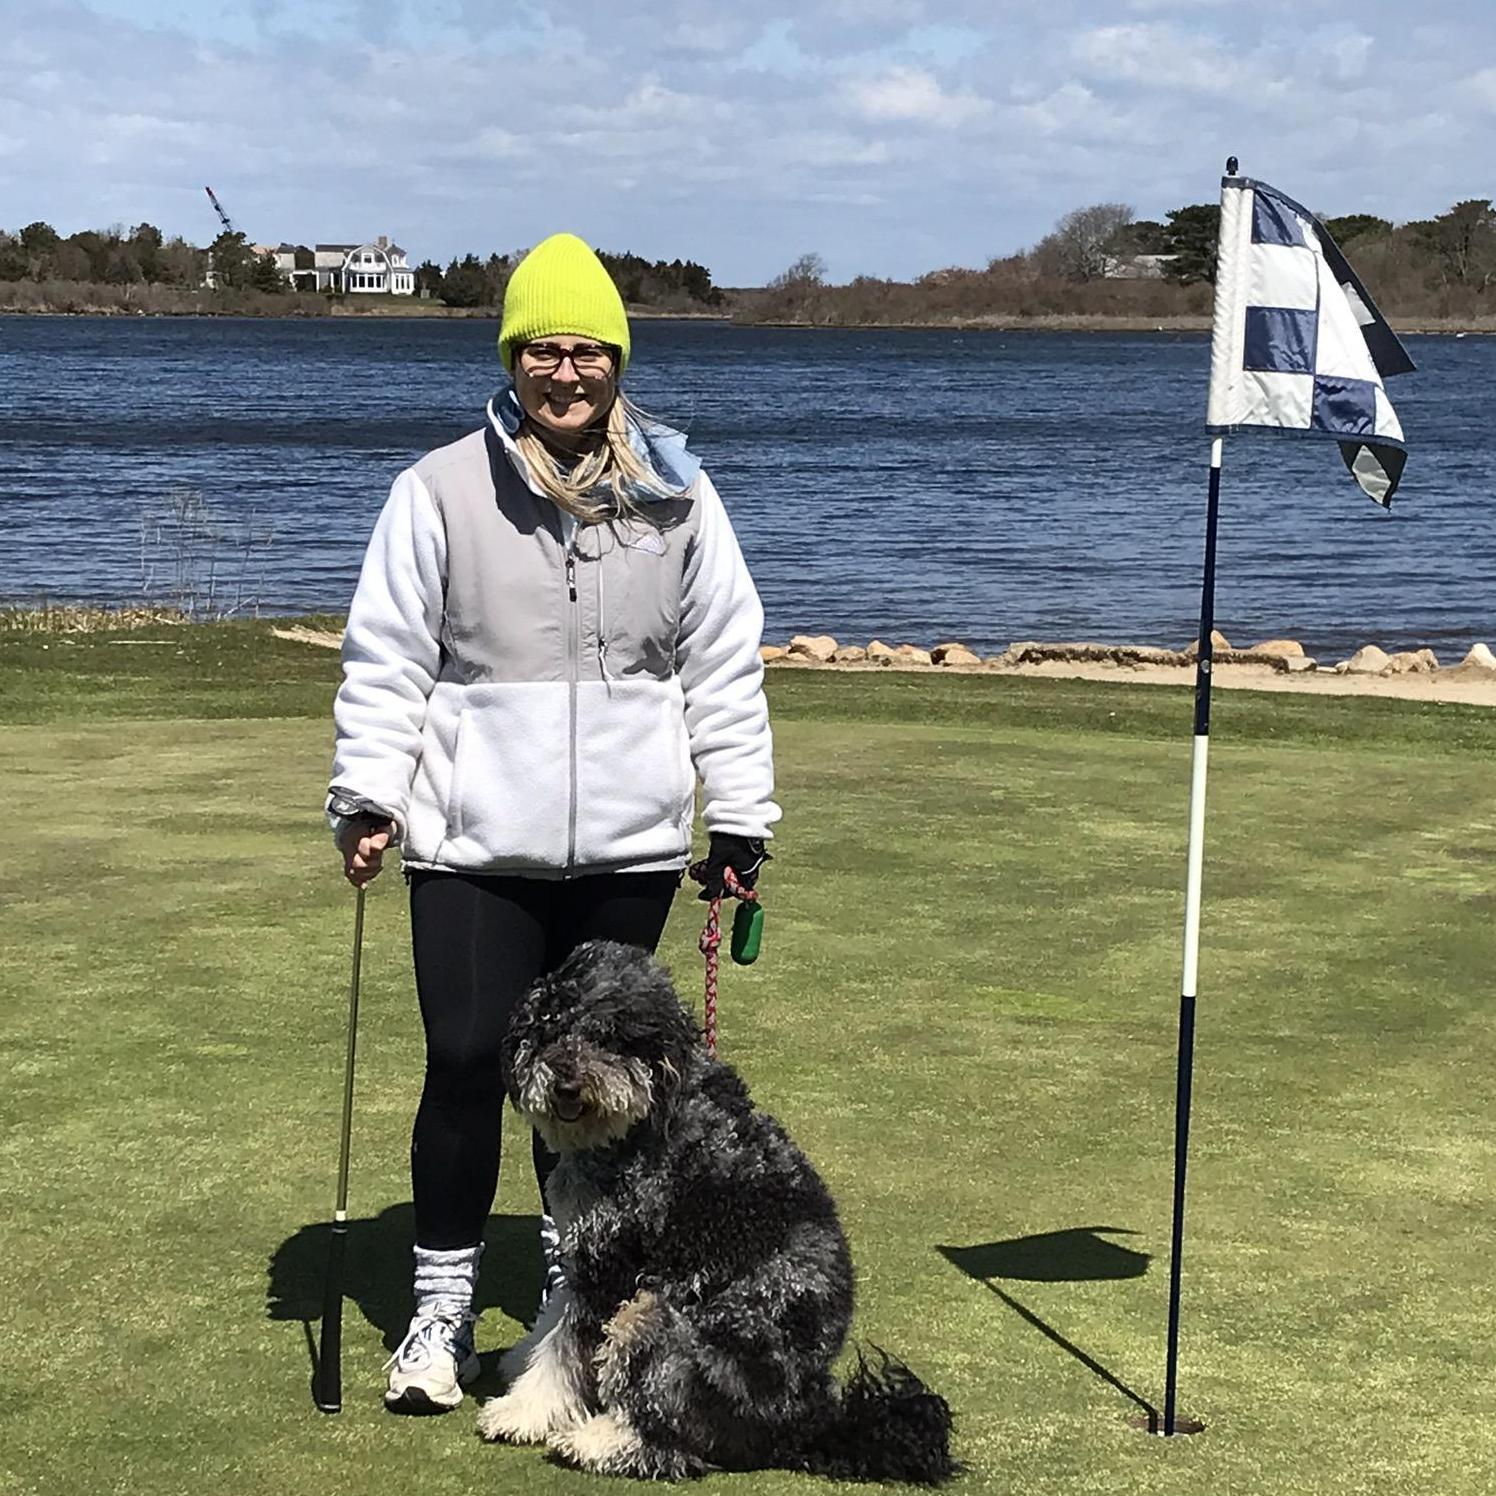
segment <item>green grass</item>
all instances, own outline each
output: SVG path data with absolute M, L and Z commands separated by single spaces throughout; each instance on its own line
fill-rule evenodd
M 1128 1418 L 1161 1396 L 1189 716 L 1188 690 L 1042 681 L 784 673 L 770 677 L 786 823 L 765 887 L 770 915 L 762 963 L 724 974 L 722 1048 L 821 1166 L 840 1202 L 859 1268 L 858 1335 L 903 1353 L 955 1406 L 965 1493 L 1483 1493 L 1496 1460 L 1496 1295 L 1486 1263 L 1496 1191 L 1491 973 L 1496 967 L 1496 809 L 1492 715 L 1449 707 L 1219 693 L 1212 770 L 1180 1405 L 1208 1432 L 1172 1443 L 1134 1432 Z M 405 1159 L 421 1055 L 400 880 L 386 875 L 370 893 L 352 1183 L 353 1235 L 342 1416 L 312 1411 L 305 1319 L 315 1318 L 335 1167 L 352 906 L 320 821 L 336 658 L 245 624 L 75 638 L 0 635 L 0 779 L 11 792 L 0 997 L 6 1080 L 0 1099 L 0 1278 L 9 1312 L 0 1403 L 0 1492 L 580 1492 L 601 1487 L 530 1452 L 480 1446 L 468 1410 L 438 1421 L 396 1420 L 379 1408 L 379 1364 L 405 1321 L 410 1220 Z M 484 1352 L 512 1341 L 537 1289 L 534 1185 L 513 1128 L 482 1283 Z M 699 1002 L 698 905 L 679 902 L 663 947 L 685 993 Z M 750 1496 L 830 1487 L 770 1472 L 703 1483 Z

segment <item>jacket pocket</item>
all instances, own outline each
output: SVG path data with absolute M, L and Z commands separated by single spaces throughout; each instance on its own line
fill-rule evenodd
M 569 765 L 570 716 L 567 687 L 553 683 L 471 685 L 466 689 L 457 728 L 446 808 L 447 835 L 440 860 L 446 865 L 470 868 L 560 868 L 566 864 L 571 787 Z
M 694 806 L 694 779 L 684 721 L 683 697 L 677 680 L 585 683 L 578 688 L 578 717 L 576 862 L 584 866 L 665 860 L 683 855 L 689 848 Z
M 680 618 L 683 559 L 679 539 L 636 521 L 631 527 L 617 526 L 601 535 L 599 625 L 608 646 L 607 665 L 615 675 L 634 681 L 649 677 L 664 683 L 673 673 Z

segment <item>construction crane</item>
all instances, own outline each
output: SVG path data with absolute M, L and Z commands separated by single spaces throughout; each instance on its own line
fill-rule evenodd
M 205 186 L 206 193 L 226 233 L 233 234 L 238 232 L 222 205 L 210 186 Z

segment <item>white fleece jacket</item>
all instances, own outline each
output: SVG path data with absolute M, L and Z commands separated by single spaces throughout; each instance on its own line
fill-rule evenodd
M 767 838 L 781 811 L 773 801 L 772 747 L 759 657 L 763 613 L 723 505 L 706 474 L 674 452 L 675 473 L 691 473 L 688 496 L 651 502 L 648 520 L 565 527 L 561 510 L 526 482 L 524 462 L 494 409 L 487 428 L 433 453 L 397 477 L 369 544 L 349 617 L 335 709 L 336 745 L 329 805 L 335 827 L 348 807 L 378 809 L 395 820 L 406 866 L 549 876 L 683 867 L 689 857 L 696 778 L 703 784 L 707 829 Z

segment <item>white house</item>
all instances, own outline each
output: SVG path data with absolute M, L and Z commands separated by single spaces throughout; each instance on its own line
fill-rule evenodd
M 1154 280 L 1164 278 L 1174 258 L 1172 254 L 1159 254 L 1155 253 L 1120 256 L 1108 256 L 1104 271 L 1105 278 L 1135 280 Z
M 277 265 L 297 289 L 324 291 L 330 289 L 338 293 L 413 295 L 415 291 L 414 271 L 409 267 L 405 251 L 383 234 L 373 241 L 360 244 L 317 244 L 311 252 L 284 243 L 276 249 Z

